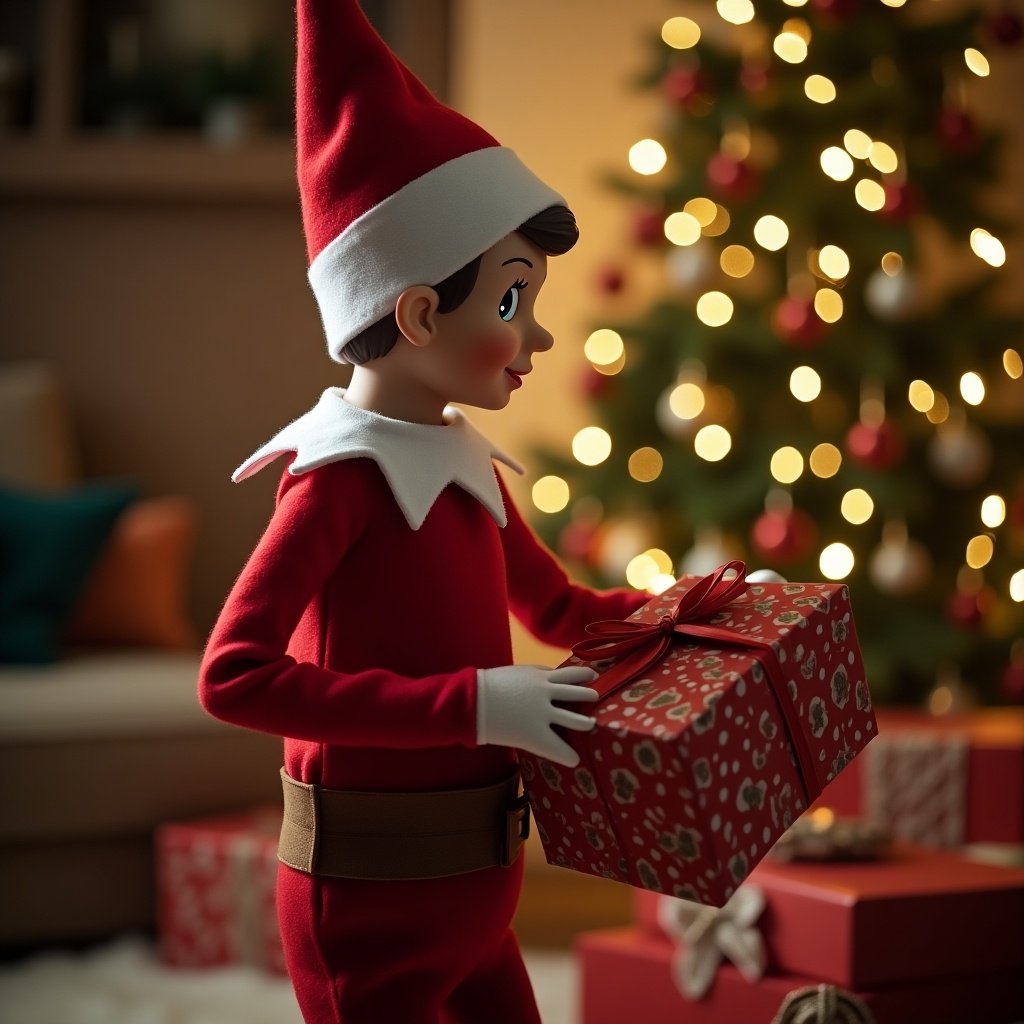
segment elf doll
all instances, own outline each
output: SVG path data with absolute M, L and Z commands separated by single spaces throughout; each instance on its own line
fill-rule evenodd
M 217 718 L 284 737 L 284 809 L 277 897 L 286 960 L 304 1018 L 311 1024 L 535 1023 L 539 1016 L 510 923 L 519 896 L 528 810 L 518 788 L 516 747 L 572 767 L 578 758 L 556 729 L 588 730 L 589 669 L 512 665 L 509 611 L 543 641 L 566 647 L 581 639 L 589 621 L 627 616 L 645 600 L 633 591 L 594 592 L 572 584 L 516 511 L 494 462 L 522 471 L 447 403 L 503 408 L 553 339 L 535 319 L 535 300 L 545 280 L 548 256 L 566 252 L 578 236 L 566 202 L 481 128 L 442 105 L 393 57 L 352 0 L 299 0 L 297 81 L 298 173 L 312 284 L 333 359 L 354 364 L 349 389 L 329 388 L 314 407 L 258 450 L 233 475 L 239 481 L 287 455 L 272 520 L 235 584 L 208 642 L 199 677 L 200 701 Z

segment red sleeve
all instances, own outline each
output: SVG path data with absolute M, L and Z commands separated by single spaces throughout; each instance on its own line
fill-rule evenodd
M 585 625 L 603 619 L 623 619 L 649 600 L 649 594 L 625 588 L 600 592 L 572 582 L 554 556 L 539 540 L 520 514 L 503 483 L 499 479 L 508 517 L 507 525 L 501 532 L 504 549 L 511 611 L 534 636 L 548 644 L 567 648 L 585 638 Z
M 296 660 L 285 652 L 305 609 L 358 536 L 367 517 L 368 501 L 357 473 L 347 472 L 343 461 L 295 477 L 285 473 L 273 517 L 229 595 L 208 642 L 199 673 L 199 702 L 216 718 L 251 729 L 313 742 L 404 748 L 476 744 L 476 676 L 473 668 L 421 678 L 404 677 L 380 668 L 346 674 Z

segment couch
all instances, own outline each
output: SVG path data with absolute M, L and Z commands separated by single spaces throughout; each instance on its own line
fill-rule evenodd
M 102 483 L 82 479 L 77 467 L 71 414 L 52 369 L 44 364 L 0 365 L 0 486 L 6 504 L 0 514 L 0 621 L 0 696 L 0 947 L 17 948 L 105 937 L 126 929 L 150 929 L 156 919 L 152 833 L 158 824 L 279 801 L 280 740 L 223 725 L 204 714 L 195 697 L 199 642 L 186 608 L 187 563 L 198 516 L 187 497 L 142 495 L 124 488 L 111 500 Z M 54 649 L 40 652 L 36 624 L 23 626 L 10 604 L 10 586 L 22 547 L 34 539 L 16 531 L 34 528 L 32 510 L 59 511 L 78 494 L 103 497 L 104 539 L 71 538 L 60 560 L 65 577 L 80 573 L 73 598 L 63 595 Z M 47 542 L 41 554 L 57 557 Z

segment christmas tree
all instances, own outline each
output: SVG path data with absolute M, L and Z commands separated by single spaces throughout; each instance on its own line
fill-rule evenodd
M 631 175 L 608 182 L 624 197 L 633 245 L 600 275 L 608 306 L 586 342 L 586 391 L 593 408 L 592 424 L 572 438 L 572 453 L 538 452 L 534 502 L 543 513 L 537 526 L 557 551 L 596 582 L 662 589 L 680 572 L 706 573 L 733 556 L 797 580 L 848 580 L 874 695 L 882 702 L 949 701 L 957 679 L 986 702 L 1024 699 L 1024 382 L 1022 378 L 1022 316 L 997 295 L 1010 230 L 985 204 L 1000 171 L 1000 140 L 972 106 L 972 83 L 991 72 L 986 50 L 1016 58 L 1022 23 L 1014 12 L 938 2 L 909 9 L 897 0 L 757 0 L 721 0 L 668 20 L 653 39 L 640 87 L 661 92 L 664 115 L 629 152 Z M 636 280 L 660 282 L 638 313 L 616 320 L 614 310 Z

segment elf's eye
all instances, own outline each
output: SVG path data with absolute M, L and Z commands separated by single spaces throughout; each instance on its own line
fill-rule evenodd
M 526 281 L 516 281 L 504 294 L 498 308 L 499 316 L 503 321 L 508 322 L 513 319 L 517 310 L 519 301 L 519 293 L 526 285 Z

